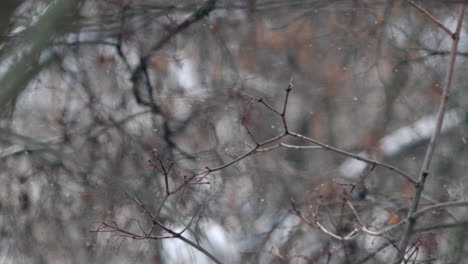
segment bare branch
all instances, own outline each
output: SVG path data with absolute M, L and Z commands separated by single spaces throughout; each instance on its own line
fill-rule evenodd
M 400 226 L 405 223 L 408 219 L 404 219 L 399 222 L 398 223 L 387 227 L 380 230 L 375 230 L 375 231 L 368 229 L 361 219 L 357 211 L 351 202 L 351 201 L 348 200 L 347 202 L 353 213 L 358 221 L 359 224 L 362 230 L 363 231 L 368 234 L 374 236 L 380 236 Z
M 282 113 L 281 113 L 272 106 L 266 102 L 263 98 L 259 98 L 258 100 L 257 98 L 257 102 L 258 102 L 262 104 L 270 110 L 278 115 L 282 116 Z
M 460 33 L 465 11 L 465 5 L 462 3 L 458 17 L 456 30 L 454 34 L 452 34 L 452 44 L 450 60 L 446 75 L 445 82 L 437 116 L 436 126 L 432 134 L 426 153 L 417 183 L 414 198 L 410 209 L 408 213 L 408 218 L 411 220 L 407 222 L 401 239 L 399 245 L 400 252 L 405 252 L 411 235 L 413 232 L 415 222 L 414 215 L 416 213 L 424 187 L 426 179 L 429 174 L 429 170 L 431 162 L 437 141 L 440 135 L 445 114 L 449 95 L 451 88 L 459 40 Z M 397 261 L 401 256 L 396 253 L 394 260 Z
M 302 150 L 307 149 L 322 149 L 323 147 L 315 145 L 311 146 L 292 145 L 291 144 L 281 143 L 280 144 L 281 146 L 287 148 Z
M 437 210 L 449 208 L 454 207 L 463 207 L 468 206 L 468 201 L 454 201 L 456 202 L 451 202 L 441 203 L 434 205 L 426 207 L 417 211 L 413 214 L 413 217 L 416 218 L 427 212 Z
M 343 150 L 333 147 L 313 139 L 294 132 L 289 132 L 289 134 L 300 139 L 311 142 L 317 145 L 322 147 L 324 149 L 338 153 L 370 164 L 375 164 L 382 167 L 386 168 L 397 173 L 402 176 L 411 183 L 415 185 L 416 182 L 410 175 L 395 167 L 391 165 L 374 160 L 363 157 Z
M 426 10 L 419 6 L 411 0 L 408 0 L 409 3 L 424 15 L 427 17 L 432 21 L 440 28 L 445 32 L 451 37 L 453 36 L 453 33 L 446 27 L 436 18 L 433 16 Z

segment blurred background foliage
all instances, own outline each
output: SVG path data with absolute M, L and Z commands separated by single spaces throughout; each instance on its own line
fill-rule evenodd
M 242 121 L 260 141 L 282 133 L 281 119 L 250 98 L 263 98 L 278 109 L 282 107 L 286 89 L 292 78 L 295 87 L 288 103 L 288 124 L 291 130 L 354 153 L 366 152 L 369 156 L 394 165 L 415 176 L 419 172 L 428 138 L 416 137 L 390 154 L 381 149 L 382 138 L 436 113 L 448 61 L 450 38 L 405 1 L 361 0 L 259 0 L 219 1 L 208 15 L 175 34 L 162 47 L 153 47 L 203 5 L 202 1 L 98 0 L 6 0 L 2 5 L 0 16 L 0 108 L 0 263 L 210 263 L 195 251 L 171 240 L 130 240 L 114 234 L 89 232 L 101 222 L 115 221 L 120 226 L 136 231 L 150 221 L 125 192 L 137 197 L 167 225 L 179 229 L 194 219 L 186 235 L 227 263 L 365 263 L 385 263 L 386 252 L 378 249 L 387 239 L 363 235 L 350 242 L 335 241 L 290 213 L 290 199 L 296 201 L 306 216 L 320 204 L 324 222 L 338 233 L 350 226 L 336 224 L 334 219 L 343 215 L 339 194 L 344 183 L 358 182 L 358 175 L 348 175 L 340 169 L 346 157 L 319 149 L 306 150 L 280 149 L 255 155 L 208 176 L 209 185 L 191 185 L 165 200 L 164 176 L 146 163 L 154 151 L 164 162 L 174 162 L 169 185 L 174 186 L 183 182 L 183 177 L 230 161 L 248 151 L 252 142 Z M 466 200 L 468 124 L 466 118 L 468 99 L 465 79 L 467 48 L 463 27 L 449 109 L 457 113 L 456 124 L 443 132 L 425 193 L 433 201 Z M 394 222 L 403 217 L 413 191 L 406 181 L 391 171 L 376 168 L 362 181 L 369 194 L 357 204 L 367 221 L 377 226 Z M 459 226 L 451 229 L 435 229 L 415 235 L 415 240 L 424 242 L 422 255 L 455 264 L 466 257 L 465 228 Z M 448 1 L 418 1 L 421 5 L 450 28 L 455 27 L 456 5 Z M 421 220 L 421 228 L 450 220 L 461 221 L 467 217 L 465 208 L 431 215 Z M 150 87 L 143 77 L 131 79 L 142 58 L 146 55 Z M 396 231 L 389 239 L 399 238 Z M 292 139 L 291 144 L 303 143 Z

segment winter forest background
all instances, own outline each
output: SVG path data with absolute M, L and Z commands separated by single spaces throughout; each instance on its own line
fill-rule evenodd
M 467 84 L 468 25 L 462 1 L 348 0 L 197 0 L 158 1 L 152 0 L 2 0 L 0 16 L 0 263 L 459 263 L 468 258 L 468 183 L 468 91 Z M 444 115 L 442 127 L 436 123 Z

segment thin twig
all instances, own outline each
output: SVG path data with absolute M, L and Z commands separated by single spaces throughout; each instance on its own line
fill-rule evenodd
M 340 241 L 346 241 L 353 240 L 359 235 L 359 231 L 361 231 L 357 228 L 353 229 L 349 234 L 345 236 L 341 236 L 334 233 L 330 231 L 321 224 L 315 216 L 313 222 L 311 222 L 302 216 L 301 214 L 295 213 L 298 217 L 299 217 L 306 223 L 311 226 L 318 227 L 322 232 L 331 237 Z
M 125 190 L 125 194 L 138 205 L 139 205 L 153 220 L 154 216 L 149 210 L 146 206 L 142 205 L 144 204 L 136 198 L 132 196 L 126 191 Z
M 101 223 L 100 227 L 94 230 L 89 230 L 92 232 L 117 232 L 122 233 L 125 237 L 142 240 L 145 239 L 161 239 L 176 238 L 181 240 L 204 254 L 214 262 L 218 264 L 223 263 L 208 251 L 199 245 L 186 238 L 182 235 L 188 228 L 191 224 L 194 218 L 190 221 L 189 225 L 180 232 L 176 232 L 159 222 L 149 210 L 138 199 L 133 197 L 128 192 L 124 192 L 151 217 L 153 225 L 157 225 L 172 236 L 151 236 L 150 233 L 142 235 L 136 234 L 129 231 L 121 228 L 114 222 L 114 224 Z M 103 229 L 104 226 L 110 229 Z M 150 229 L 153 230 L 153 227 Z
M 250 137 L 254 142 L 257 146 L 258 144 L 258 142 L 251 131 L 247 124 L 246 124 L 242 121 L 241 123 L 245 128 L 247 132 Z
M 299 138 L 305 141 L 308 141 L 319 146 L 297 146 L 284 143 L 280 143 L 279 146 L 290 148 L 303 149 L 321 148 L 341 154 L 367 163 L 373 166 L 377 165 L 386 168 L 399 174 L 415 186 L 416 180 L 408 174 L 397 168 L 391 165 L 381 162 L 363 157 L 328 145 L 316 140 L 294 132 L 290 131 L 287 126 L 286 114 L 287 106 L 289 99 L 289 95 L 292 90 L 293 84 L 291 83 L 287 87 L 282 112 L 280 112 L 273 107 L 262 98 L 256 100 L 274 113 L 281 117 L 283 123 L 284 131 L 283 133 L 267 140 L 261 143 L 257 142 L 249 128 L 245 126 L 248 134 L 255 142 L 256 146 L 250 146 L 251 150 L 244 154 L 229 162 L 214 168 L 206 168 L 206 170 L 197 175 L 206 175 L 212 172 L 220 170 L 232 165 L 249 156 L 256 153 L 268 151 L 277 148 L 278 144 L 270 148 L 261 148 L 267 145 L 275 142 L 287 136 L 291 136 Z
M 431 211 L 443 209 L 453 207 L 463 207 L 468 206 L 468 201 L 453 201 L 455 202 L 451 202 L 441 203 L 426 207 L 417 211 L 413 214 L 413 217 L 416 218 L 429 211 Z
M 264 148 L 261 148 L 257 149 L 257 152 L 268 152 L 277 148 L 281 147 L 281 143 L 279 144 Z
M 268 103 L 262 98 L 258 98 L 260 99 L 257 99 L 257 103 L 258 102 L 262 104 L 270 110 L 278 115 L 281 115 L 281 113 Z
M 411 183 L 415 185 L 416 181 L 410 175 L 395 167 L 391 165 L 374 160 L 363 157 L 356 154 L 351 153 L 328 145 L 314 139 L 304 136 L 300 134 L 296 133 L 290 131 L 289 134 L 290 135 L 297 137 L 305 141 L 308 141 L 315 144 L 320 146 L 324 149 L 338 153 L 355 159 L 361 161 L 371 164 L 375 164 L 382 167 L 386 168 L 399 174 L 402 176 Z
M 411 0 L 408 0 L 409 3 L 432 21 L 445 32 L 450 36 L 454 35 L 453 34 L 450 30 L 441 23 L 438 19 L 433 16 L 427 11 L 421 7 L 419 6 Z
M 305 149 L 322 149 L 323 147 L 315 145 L 309 146 L 293 145 L 292 144 L 280 143 L 280 146 L 287 148 L 302 150 Z
M 362 231 L 372 236 L 380 236 L 400 226 L 405 223 L 407 219 L 402 220 L 396 224 L 387 227 L 380 230 L 376 230 L 374 231 L 367 228 L 361 219 L 357 211 L 351 202 L 351 201 L 348 200 L 348 205 L 352 211 L 357 220 L 359 225 L 360 225 Z
M 280 114 L 283 124 L 286 135 L 289 131 L 289 129 L 287 124 L 286 115 L 287 107 L 289 99 L 290 92 L 293 90 L 294 85 L 291 79 L 287 89 L 286 90 L 286 94 L 284 102 L 283 107 L 282 113 Z

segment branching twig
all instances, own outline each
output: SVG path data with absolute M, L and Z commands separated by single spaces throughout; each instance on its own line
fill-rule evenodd
M 151 160 L 148 161 L 151 167 L 153 167 L 157 169 L 164 177 L 165 184 L 166 196 L 172 195 L 171 194 L 171 192 L 169 188 L 169 174 L 174 163 L 172 162 L 170 162 L 168 167 L 166 167 L 166 166 L 159 156 L 158 156 L 156 152 L 153 151 L 153 156 L 155 157 L 159 164 L 160 165 L 156 164 Z
M 223 263 L 215 257 L 215 256 L 205 249 L 198 244 L 186 238 L 182 235 L 190 226 L 194 220 L 196 213 L 192 218 L 189 223 L 182 231 L 176 232 L 159 222 L 146 206 L 142 205 L 144 204 L 136 198 L 125 192 L 142 210 L 146 212 L 151 219 L 152 225 L 153 225 L 148 233 L 143 232 L 143 235 L 132 232 L 123 228 L 120 228 L 115 221 L 110 224 L 102 223 L 95 229 L 90 230 L 90 232 L 102 233 L 103 232 L 119 233 L 121 236 L 125 237 L 139 240 L 150 239 L 158 240 L 163 239 L 176 238 L 181 240 L 204 254 L 209 258 L 215 263 L 219 264 Z M 155 236 L 151 234 L 155 226 L 158 226 L 165 231 L 171 235 Z
M 415 185 L 416 181 L 410 175 L 391 165 L 381 162 L 363 157 L 328 145 L 319 141 L 297 133 L 290 131 L 287 125 L 287 121 L 286 112 L 290 94 L 293 89 L 293 84 L 291 83 L 287 86 L 285 98 L 281 113 L 262 98 L 256 99 L 255 100 L 280 117 L 282 121 L 284 130 L 281 134 L 263 142 L 258 142 L 249 128 L 242 122 L 246 128 L 247 132 L 256 145 L 251 147 L 249 151 L 233 160 L 217 167 L 213 168 L 207 167 L 205 171 L 198 174 L 201 175 L 206 175 L 212 172 L 221 170 L 234 164 L 256 153 L 268 151 L 279 147 L 275 146 L 270 148 L 261 148 L 267 145 L 274 143 L 288 136 L 299 138 L 304 141 L 311 142 L 317 146 L 306 146 L 292 145 L 281 142 L 280 141 L 279 146 L 289 148 L 300 149 L 311 149 L 320 148 L 338 153 L 367 163 L 373 166 L 380 166 L 386 168 L 399 174 L 411 183 Z

